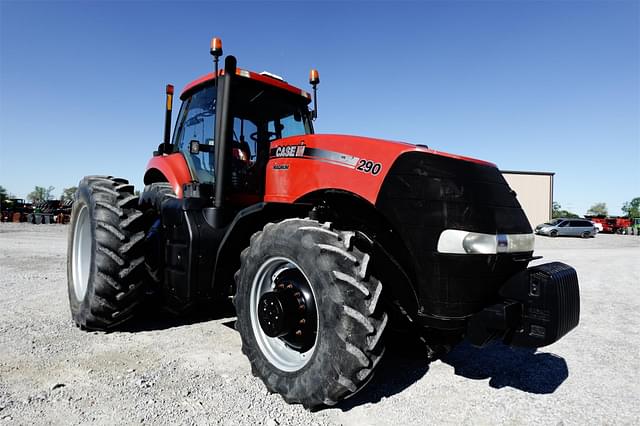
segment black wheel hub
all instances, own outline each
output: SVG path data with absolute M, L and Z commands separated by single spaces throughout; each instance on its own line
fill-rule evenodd
M 314 344 L 317 332 L 317 315 L 314 297 L 310 287 L 301 271 L 291 269 L 280 273 L 275 282 L 275 290 L 263 294 L 258 303 L 258 320 L 263 331 L 267 336 L 280 338 L 289 346 L 303 352 L 311 348 Z

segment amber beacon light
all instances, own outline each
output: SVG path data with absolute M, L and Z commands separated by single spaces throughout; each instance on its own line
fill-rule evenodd
M 312 86 L 313 87 L 314 99 L 314 109 L 312 112 L 312 118 L 315 119 L 317 118 L 317 113 L 318 109 L 317 104 L 317 85 L 318 85 L 320 81 L 319 77 L 319 73 L 316 69 L 312 69 L 310 72 L 309 77 L 309 82 Z
M 214 83 L 217 87 L 218 66 L 218 62 L 221 55 L 223 54 L 222 42 L 221 38 L 213 37 L 210 44 L 210 53 L 214 59 Z

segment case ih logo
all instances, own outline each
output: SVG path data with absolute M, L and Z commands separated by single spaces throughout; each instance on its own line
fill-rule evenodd
M 292 145 L 282 146 L 275 148 L 273 155 L 278 158 L 295 157 L 303 157 L 305 150 L 305 144 L 300 144 L 298 145 Z

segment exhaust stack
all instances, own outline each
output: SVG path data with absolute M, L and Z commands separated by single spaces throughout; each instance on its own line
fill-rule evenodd
M 165 121 L 164 134 L 163 143 L 164 145 L 162 151 L 164 153 L 171 153 L 171 145 L 170 136 L 171 130 L 172 110 L 174 86 L 170 84 L 166 85 L 166 98 Z

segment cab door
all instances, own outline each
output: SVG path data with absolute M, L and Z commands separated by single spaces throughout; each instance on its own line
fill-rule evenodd
M 189 167 L 193 180 L 203 183 L 213 184 L 215 180 L 215 156 L 214 143 L 216 107 L 216 87 L 208 86 L 192 94 L 189 98 L 185 99 L 182 105 L 175 130 L 173 142 L 178 151 L 182 153 Z M 192 153 L 190 149 L 191 141 L 197 141 L 201 146 L 197 153 Z

